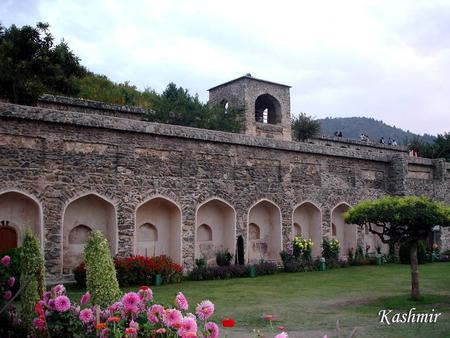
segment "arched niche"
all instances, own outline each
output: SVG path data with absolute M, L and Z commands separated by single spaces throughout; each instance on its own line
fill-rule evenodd
M 256 122 L 272 124 L 277 124 L 281 123 L 281 106 L 279 102 L 276 98 L 269 94 L 263 94 L 258 96 L 255 102 L 255 120 Z
M 252 240 L 260 240 L 261 238 L 261 232 L 260 228 L 257 224 L 253 223 L 250 223 L 249 226 L 249 239 Z
M 377 252 L 377 248 L 379 247 L 381 251 L 381 253 L 386 254 L 390 253 L 389 252 L 389 245 L 385 243 L 382 242 L 378 235 L 374 234 L 369 231 L 369 226 L 365 224 L 364 229 L 364 245 L 365 249 L 367 245 L 369 246 L 368 251 L 369 254 L 376 254 Z M 372 225 L 372 229 L 379 232 L 382 232 L 382 228 L 375 225 Z
M 281 241 L 281 213 L 279 208 L 274 203 L 267 200 L 262 200 L 249 209 L 248 220 L 248 260 L 251 262 L 257 261 L 262 259 L 269 260 L 278 260 L 282 246 Z M 260 233 L 259 239 L 250 239 L 250 224 L 258 225 Z
M 321 253 L 321 247 L 322 237 L 321 230 L 322 218 L 320 209 L 317 206 L 310 202 L 304 202 L 295 208 L 293 214 L 293 235 L 300 235 L 304 238 L 311 239 L 313 243 L 312 252 L 312 256 L 319 256 Z
M 3 227 L 3 234 L 0 238 L 0 250 L 5 250 L 14 247 L 20 246 L 24 230 L 28 228 L 31 229 L 42 243 L 42 217 L 41 208 L 35 200 L 26 194 L 16 191 L 9 191 L 0 194 L 0 227 Z
M 117 234 L 116 211 L 114 205 L 106 199 L 95 194 L 91 193 L 77 198 L 69 203 L 64 211 L 63 220 L 63 274 L 71 273 L 78 264 L 84 260 L 84 247 L 91 230 L 98 230 L 102 232 L 108 241 L 112 256 L 115 255 L 117 250 Z
M 348 254 L 348 250 L 352 247 L 356 251 L 357 243 L 357 226 L 353 224 L 347 224 L 344 220 L 343 215 L 346 211 L 350 209 L 349 205 L 345 203 L 341 203 L 334 208 L 331 213 L 331 222 L 335 225 L 336 231 L 336 239 L 338 239 L 340 243 L 340 256 L 345 258 Z
M 150 256 L 166 255 L 171 257 L 174 261 L 180 264 L 182 260 L 181 241 L 181 210 L 175 203 L 168 199 L 163 197 L 155 197 L 140 205 L 136 210 L 136 216 L 135 251 L 137 255 Z
M 233 208 L 227 203 L 219 199 L 214 198 L 205 202 L 198 207 L 196 215 L 196 225 L 195 258 L 204 258 L 210 263 L 215 263 L 216 251 L 227 249 L 233 256 L 235 252 L 236 215 Z

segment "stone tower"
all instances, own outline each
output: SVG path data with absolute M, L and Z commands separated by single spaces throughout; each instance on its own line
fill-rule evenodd
M 246 75 L 222 84 L 209 89 L 209 102 L 218 105 L 222 105 L 226 111 L 230 107 L 243 107 L 245 110 L 246 123 L 245 121 L 245 134 L 283 140 L 291 140 L 290 103 L 290 86 L 285 85 L 255 78 L 248 74 Z

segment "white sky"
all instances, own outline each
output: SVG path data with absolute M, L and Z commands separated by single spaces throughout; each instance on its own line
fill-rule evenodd
M 129 81 L 142 89 L 149 86 L 160 93 L 170 81 L 199 94 L 203 101 L 207 100 L 207 89 L 248 73 L 259 78 L 291 85 L 291 114 L 305 112 L 316 117 L 368 116 L 414 132 L 436 134 L 450 131 L 450 1 L 376 1 L 244 1 L 186 1 L 40 0 L 0 0 L 0 21 L 4 26 L 29 24 L 34 25 L 39 21 L 48 22 L 57 42 L 64 38 L 75 53 L 90 70 L 107 76 L 115 82 Z

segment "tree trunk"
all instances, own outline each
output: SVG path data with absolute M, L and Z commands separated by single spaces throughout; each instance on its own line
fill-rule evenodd
M 419 285 L 418 266 L 418 262 L 417 249 L 418 243 L 419 242 L 415 241 L 411 243 L 410 248 L 410 254 L 411 276 L 411 298 L 414 300 L 418 300 L 420 296 Z

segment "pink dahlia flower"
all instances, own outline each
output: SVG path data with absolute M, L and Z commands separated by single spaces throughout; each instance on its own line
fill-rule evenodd
M 138 305 L 140 302 L 140 298 L 138 294 L 134 292 L 129 292 L 123 296 L 121 300 L 123 305 L 126 312 L 130 312 L 135 313 L 138 311 Z
M 205 329 L 209 332 L 210 336 L 208 337 L 212 338 L 216 338 L 219 337 L 219 328 L 217 324 L 213 322 L 207 322 L 205 325 Z
M 81 305 L 85 305 L 90 299 L 90 294 L 88 290 L 81 298 L 80 303 Z
M 179 310 L 188 310 L 189 304 L 188 306 L 188 302 L 186 298 L 182 292 L 179 292 L 177 295 L 175 300 L 176 306 Z
M 125 329 L 125 331 L 126 337 L 131 338 L 137 337 L 137 330 L 135 328 L 129 327 Z
M 277 338 L 289 338 L 288 334 L 286 332 L 282 332 L 278 334 L 274 337 Z
M 166 329 L 164 328 L 160 328 L 154 331 L 154 332 L 158 334 L 162 334 L 166 333 Z
M 60 284 L 54 287 L 54 291 L 57 296 L 58 296 L 62 295 L 65 291 L 65 289 L 64 285 Z
M 183 318 L 182 314 L 179 310 L 173 309 L 166 309 L 163 318 L 163 320 L 166 326 L 172 327 L 179 326 L 182 322 Z
M 88 308 L 80 311 L 79 318 L 82 322 L 86 325 L 92 322 L 94 318 L 94 315 L 92 310 Z
M 11 291 L 8 291 L 4 292 L 3 296 L 4 300 L 9 301 L 12 297 L 12 293 Z
M 123 306 L 122 302 L 118 301 L 120 302 L 117 302 L 110 306 L 109 309 L 111 313 L 121 312 L 121 311 L 123 307 Z
M 56 298 L 54 302 L 55 307 L 58 312 L 65 312 L 69 310 L 71 305 L 71 303 L 68 297 L 63 295 L 61 295 Z
M 33 325 L 40 331 L 44 330 L 45 326 L 45 321 L 38 317 L 37 317 L 33 319 Z
M 55 299 L 49 299 L 48 304 L 48 305 L 49 310 L 53 310 L 57 309 L 55 307 Z
M 16 280 L 15 277 L 10 277 L 7 282 L 7 284 L 9 287 L 13 287 L 15 283 Z
M 153 293 L 151 289 L 145 286 L 139 289 L 138 293 L 142 301 L 143 300 L 145 302 L 149 302 L 153 300 Z
M 6 267 L 9 266 L 11 260 L 10 256 L 6 255 L 4 256 L 3 256 L 1 260 L 1 264 Z
M 196 313 L 199 319 L 200 318 L 201 320 L 205 320 L 209 318 L 213 315 L 214 311 L 214 305 L 211 301 L 207 300 L 205 300 L 198 304 L 196 308 Z
M 188 333 L 196 333 L 197 331 L 197 324 L 194 316 L 187 316 L 182 319 L 181 325 L 179 329 L 178 330 L 178 335 L 183 337 Z
M 148 321 L 152 323 L 158 323 L 163 317 L 165 313 L 164 307 L 163 306 L 158 304 L 154 304 L 148 309 L 147 314 Z
M 50 291 L 46 291 L 45 293 L 44 291 L 43 297 L 43 301 L 47 304 L 49 301 L 51 297 L 51 293 Z

